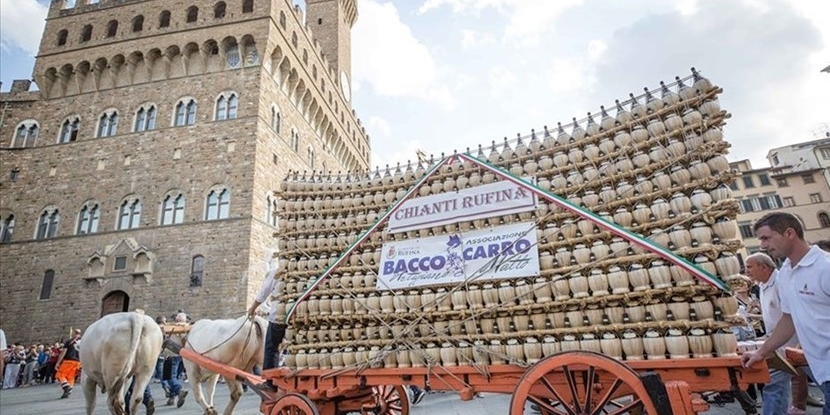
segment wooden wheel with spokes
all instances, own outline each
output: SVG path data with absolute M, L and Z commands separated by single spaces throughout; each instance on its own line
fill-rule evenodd
M 583 351 L 557 353 L 543 359 L 528 369 L 518 383 L 511 400 L 510 415 L 521 415 L 530 412 L 530 406 L 535 405 L 543 415 L 599 415 L 638 414 L 659 415 L 648 392 L 637 373 L 623 363 L 598 353 Z
M 288 393 L 278 398 L 271 410 L 269 415 L 320 415 L 318 408 L 309 398 L 304 395 L 293 393 Z
M 405 387 L 400 385 L 382 385 L 372 387 L 372 393 L 374 400 L 374 407 L 368 408 L 364 406 L 363 414 L 382 415 L 409 415 L 409 400 L 407 396 Z

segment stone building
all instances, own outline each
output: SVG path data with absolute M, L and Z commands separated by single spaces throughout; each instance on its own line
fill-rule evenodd
M 365 171 L 369 164 L 370 140 L 350 104 L 350 30 L 357 17 L 356 0 L 307 0 L 306 13 L 286 0 L 100 0 L 77 0 L 72 8 L 62 0 L 52 0 L 33 73 L 39 91 L 31 90 L 30 81 L 14 81 L 10 92 L 0 93 L 0 278 L 2 327 L 12 341 L 55 340 L 72 327 L 83 327 L 109 312 L 141 308 L 151 315 L 175 313 L 180 308 L 196 319 L 241 316 L 261 283 L 265 253 L 276 244 L 275 190 L 290 171 Z
M 740 171 L 742 175 L 732 185 L 733 195 L 741 204 L 741 212 L 738 216 L 738 226 L 745 245 L 744 255 L 756 252 L 760 249 L 760 243 L 753 233 L 753 222 L 771 211 L 783 211 L 795 214 L 805 226 L 805 238 L 811 242 L 830 238 L 830 168 L 830 138 L 812 142 L 796 144 L 771 150 L 768 154 L 771 167 L 753 168 L 748 159 L 730 163 L 732 169 Z M 821 159 L 826 153 L 827 159 Z

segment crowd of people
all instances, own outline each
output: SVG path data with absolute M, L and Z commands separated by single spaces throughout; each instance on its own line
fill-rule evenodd
M 59 358 L 64 351 L 65 342 L 61 341 L 50 344 L 35 343 L 28 346 L 18 343 L 6 343 L 5 334 L 0 329 L 0 353 L 2 357 L 0 361 L 0 379 L 2 379 L 2 388 L 7 389 L 55 383 Z

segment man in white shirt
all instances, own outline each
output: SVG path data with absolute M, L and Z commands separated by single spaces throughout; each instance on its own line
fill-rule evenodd
M 780 296 L 778 290 L 778 272 L 772 259 L 764 253 L 756 253 L 748 256 L 745 262 L 747 275 L 760 285 L 760 298 L 762 317 L 767 333 L 772 333 L 782 316 Z M 790 400 L 791 376 L 783 371 L 770 369 L 770 381 L 763 389 L 763 402 L 762 411 L 764 415 L 787 414 Z M 784 346 L 795 347 L 798 343 L 797 337 L 793 336 Z
M 815 246 L 810 246 L 804 239 L 803 225 L 794 214 L 776 212 L 765 215 L 754 224 L 755 233 L 761 244 L 761 249 L 776 258 L 785 259 L 777 277 L 781 302 L 782 315 L 771 335 L 757 351 L 743 354 L 742 360 L 745 367 L 749 367 L 771 355 L 775 350 L 783 346 L 797 333 L 809 365 L 817 382 L 824 393 L 825 401 L 822 415 L 830 415 L 830 255 Z
M 287 326 L 283 321 L 279 321 L 278 311 L 279 309 L 276 297 L 282 295 L 284 283 L 277 275 L 279 268 L 279 259 L 274 257 L 279 251 L 271 251 L 267 253 L 266 263 L 267 272 L 261 288 L 254 301 L 248 310 L 248 315 L 252 317 L 256 314 L 257 308 L 271 298 L 269 314 L 269 324 L 267 332 L 264 351 L 263 370 L 271 369 L 276 367 L 279 360 L 279 345 L 283 340 Z

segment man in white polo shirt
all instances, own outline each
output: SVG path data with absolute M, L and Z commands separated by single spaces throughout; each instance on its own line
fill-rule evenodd
M 780 296 L 778 290 L 779 282 L 777 278 L 778 272 L 772 259 L 764 253 L 755 253 L 748 256 L 745 261 L 747 274 L 750 278 L 759 283 L 761 309 L 764 325 L 768 333 L 772 333 L 782 316 Z M 763 400 L 762 413 L 766 415 L 787 414 L 790 400 L 790 387 L 791 376 L 787 373 L 779 370 L 771 369 L 770 373 L 771 381 L 763 388 Z M 798 336 L 794 336 L 784 345 L 788 347 L 795 347 L 798 343 Z
M 771 355 L 775 350 L 783 346 L 797 333 L 808 362 L 817 382 L 824 393 L 825 401 L 822 415 L 830 415 L 830 255 L 815 246 L 810 246 L 804 239 L 803 227 L 799 219 L 790 213 L 776 212 L 768 214 L 756 221 L 754 228 L 757 237 L 761 243 L 761 249 L 776 258 L 785 259 L 778 276 L 782 316 L 772 333 L 759 350 L 745 353 L 742 357 L 745 367 L 749 367 Z

